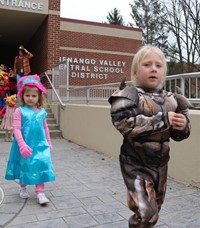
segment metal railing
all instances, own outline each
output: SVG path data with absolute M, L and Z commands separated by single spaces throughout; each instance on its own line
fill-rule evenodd
M 66 104 L 63 103 L 55 88 L 48 75 L 47 72 L 44 72 L 45 75 L 48 81 L 51 86 L 51 88 L 52 88 L 54 93 L 53 93 L 55 97 L 56 95 L 56 97 L 58 100 L 62 108 L 65 107 Z
M 103 84 L 97 85 L 85 86 L 78 88 L 73 88 L 69 89 L 69 100 L 67 101 L 84 101 L 88 103 L 91 101 L 106 101 L 118 87 L 119 87 L 120 83 L 112 83 L 108 84 Z
M 63 108 L 67 102 L 80 101 L 84 102 L 97 101 L 107 101 L 112 94 L 119 86 L 121 82 L 115 83 L 103 84 L 97 85 L 85 86 L 81 86 L 77 88 L 72 87 L 69 82 L 70 82 L 69 77 L 69 63 L 67 59 L 66 61 L 62 62 L 54 67 L 53 66 L 52 73 L 52 83 L 50 80 L 46 72 L 45 74 L 53 90 L 52 97 L 52 101 L 59 101 L 59 102 Z M 167 91 L 177 92 L 176 87 L 180 87 L 183 94 L 189 99 L 191 103 L 200 103 L 200 89 L 199 91 L 200 83 L 200 72 L 196 72 L 192 73 L 180 74 L 168 76 L 167 75 L 164 87 Z M 127 81 L 126 84 L 132 84 L 132 81 Z
M 176 92 L 177 92 L 177 88 L 178 86 L 181 90 L 183 95 L 187 97 L 190 101 L 192 103 L 200 103 L 200 89 L 199 91 L 200 83 L 200 72 L 195 72 L 197 73 L 192 73 L 176 75 L 168 76 L 167 75 L 164 87 L 167 91 Z M 108 99 L 112 94 L 119 86 L 120 82 L 116 83 L 114 83 L 97 85 L 80 87 L 80 88 L 69 89 L 68 94 L 69 96 L 67 101 L 86 101 L 87 103 L 90 101 L 104 101 Z M 126 84 L 132 84 L 132 81 L 127 81 Z
M 176 92 L 176 88 L 177 86 L 180 87 L 181 90 L 183 95 L 187 97 L 190 101 L 192 103 L 200 103 L 200 89 L 199 91 L 200 85 L 200 72 L 193 72 L 195 73 L 190 73 L 180 74 L 168 76 L 166 77 L 166 81 L 164 86 L 164 90 L 165 89 L 168 91 Z
M 60 63 L 52 68 L 52 85 L 51 85 L 54 91 L 54 93 L 52 93 L 52 100 L 54 101 L 58 99 L 62 107 L 64 106 L 63 104 L 64 101 L 68 101 L 69 99 L 69 93 L 68 95 L 69 87 L 69 64 L 68 60 L 67 60 Z M 59 96 L 59 100 L 58 98 Z

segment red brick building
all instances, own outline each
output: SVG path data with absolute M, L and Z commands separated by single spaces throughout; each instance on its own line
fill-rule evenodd
M 0 0 L 0 63 L 13 67 L 13 62 L 19 45 L 23 44 L 34 56 L 31 60 L 31 65 L 32 73 L 40 74 L 47 70 L 51 70 L 53 66 L 64 60 L 69 59 L 69 78 L 70 84 L 75 86 L 101 84 L 120 81 L 125 75 L 129 80 L 131 62 L 134 54 L 141 45 L 141 40 L 142 34 L 141 30 L 128 27 L 118 26 L 107 24 L 60 18 L 60 0 L 36 0 L 32 1 L 18 0 Z

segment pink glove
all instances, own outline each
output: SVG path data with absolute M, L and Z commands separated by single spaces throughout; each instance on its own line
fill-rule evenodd
M 21 147 L 19 147 L 21 155 L 25 158 L 30 157 L 32 154 L 32 149 L 25 143 L 21 143 L 23 144 L 19 146 Z

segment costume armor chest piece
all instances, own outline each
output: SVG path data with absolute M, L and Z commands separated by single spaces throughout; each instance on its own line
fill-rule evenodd
M 161 93 L 150 93 L 142 91 L 139 88 L 138 93 L 139 97 L 138 108 L 145 116 L 150 116 L 155 115 L 159 112 L 163 112 L 176 111 L 177 107 L 177 103 L 176 100 L 171 92 L 167 92 L 165 91 Z

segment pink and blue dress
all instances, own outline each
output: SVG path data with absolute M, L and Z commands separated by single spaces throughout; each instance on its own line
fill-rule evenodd
M 21 114 L 21 129 L 23 138 L 26 143 L 32 150 L 32 156 L 27 158 L 23 158 L 20 153 L 18 144 L 15 138 L 14 140 L 11 149 L 5 177 L 8 180 L 12 180 L 19 179 L 20 184 L 30 185 L 41 184 L 47 182 L 55 181 L 55 177 L 51 157 L 50 148 L 46 136 L 44 128 L 44 122 L 46 118 L 47 114 L 44 108 L 36 111 L 31 108 L 27 106 L 22 106 L 18 108 L 20 108 Z

